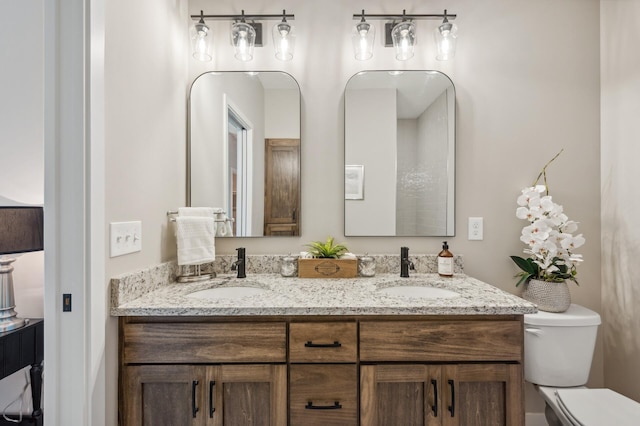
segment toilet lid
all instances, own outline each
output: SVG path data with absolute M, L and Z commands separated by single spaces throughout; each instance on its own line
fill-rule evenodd
M 628 426 L 637 426 L 640 415 L 640 403 L 626 397 L 609 389 L 568 389 L 557 389 L 555 393 L 558 404 L 567 418 L 577 426 L 598 426 L 605 425 Z

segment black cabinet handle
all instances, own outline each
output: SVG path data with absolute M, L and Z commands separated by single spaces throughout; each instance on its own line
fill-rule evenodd
M 197 413 L 199 410 L 197 406 L 196 405 L 196 391 L 197 385 L 200 383 L 196 380 L 192 381 L 192 418 L 196 418 Z
M 307 341 L 304 346 L 306 347 L 323 348 L 336 348 L 341 347 L 341 343 L 338 341 L 334 341 L 333 343 L 325 344 L 315 344 L 311 341 Z
M 305 409 L 327 410 L 330 409 L 341 409 L 342 405 L 337 401 L 335 401 L 333 405 L 313 405 L 313 401 L 308 401 L 307 406 L 306 404 Z
M 210 381 L 209 384 L 209 415 L 212 419 L 215 411 L 214 402 L 215 381 Z
M 434 397 L 434 403 L 431 407 L 435 418 L 438 416 L 438 393 L 437 380 L 433 379 L 431 379 L 431 383 L 433 387 Z
M 450 387 L 451 391 L 451 404 L 448 408 L 449 412 L 451 413 L 451 417 L 455 417 L 455 387 L 454 380 L 448 380 L 448 383 Z

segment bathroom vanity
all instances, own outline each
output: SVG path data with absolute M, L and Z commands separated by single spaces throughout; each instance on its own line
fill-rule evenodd
M 446 280 L 434 274 L 415 274 L 408 279 L 385 273 L 372 278 L 336 279 L 312 279 L 284 278 L 274 274 L 260 274 L 241 280 L 226 275 L 204 283 L 158 285 L 146 291 L 126 280 L 112 280 L 112 315 L 119 315 L 120 377 L 119 402 L 120 424 L 125 425 L 374 425 L 523 425 L 523 314 L 534 312 L 536 306 L 485 283 L 460 274 Z M 432 296 L 411 297 L 406 294 L 391 295 L 382 290 L 402 286 L 436 288 Z M 233 288 L 257 288 L 258 294 L 235 294 Z M 212 289 L 232 289 L 221 297 L 206 292 Z M 138 277 L 148 284 L 153 279 Z

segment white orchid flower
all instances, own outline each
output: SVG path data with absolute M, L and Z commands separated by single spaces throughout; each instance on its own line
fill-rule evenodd
M 584 237 L 580 234 L 574 237 L 566 233 L 566 237 L 562 239 L 561 244 L 562 248 L 563 248 L 570 251 L 580 247 L 585 243 L 585 241 Z

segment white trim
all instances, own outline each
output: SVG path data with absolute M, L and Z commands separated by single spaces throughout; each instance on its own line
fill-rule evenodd
M 87 194 L 87 201 L 89 208 L 88 244 L 90 256 L 88 260 L 89 269 L 88 282 L 86 289 L 89 309 L 86 314 L 87 323 L 88 371 L 85 384 L 86 388 L 89 425 L 94 426 L 105 426 L 107 415 L 106 406 L 107 396 L 105 356 L 106 327 L 109 317 L 105 301 L 109 301 L 109 287 L 106 283 L 106 252 L 105 237 L 106 233 L 105 204 L 105 85 L 104 81 L 105 61 L 105 18 L 106 0 L 91 0 L 89 23 L 90 31 L 87 38 L 90 44 L 89 59 L 89 107 L 87 145 L 88 149 Z
M 105 410 L 104 383 L 104 333 L 106 314 L 104 280 L 104 166 L 101 162 L 104 157 L 104 83 L 104 0 L 46 0 L 44 4 L 45 74 L 44 78 L 45 212 L 45 360 L 44 403 L 48 425 L 104 425 Z M 62 312 L 62 293 L 72 293 L 72 312 Z M 96 32 L 92 35 L 92 25 L 96 25 Z M 93 98 L 88 97 L 93 89 Z M 93 136 L 95 144 L 90 143 Z
M 246 130 L 246 145 L 243 145 L 243 149 L 246 150 L 246 155 L 240 155 L 239 158 L 246 158 L 246 164 L 244 163 L 237 167 L 238 175 L 243 175 L 242 182 L 238 183 L 242 185 L 241 197 L 242 197 L 241 203 L 246 207 L 237 213 L 242 217 L 236 217 L 236 229 L 237 235 L 248 236 L 252 235 L 252 224 L 253 212 L 252 213 L 253 185 L 254 125 L 231 98 L 225 93 L 223 93 L 223 152 L 222 150 L 223 160 L 222 164 L 223 170 L 224 199 L 226 203 L 230 203 L 228 175 L 229 166 L 228 161 L 228 119 L 229 111 L 232 111 L 235 116 Z M 230 208 L 226 207 L 229 211 L 226 213 L 230 214 Z

